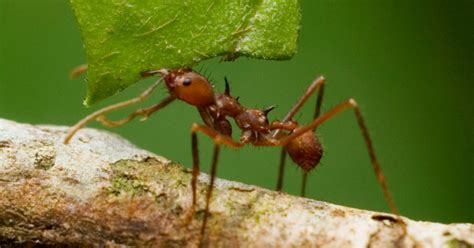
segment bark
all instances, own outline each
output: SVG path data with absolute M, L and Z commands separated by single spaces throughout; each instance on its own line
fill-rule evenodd
M 81 130 L 67 146 L 62 143 L 67 127 L 41 125 L 35 126 L 0 119 L 0 246 L 12 246 L 38 243 L 44 245 L 60 246 L 65 245 L 190 247 L 197 246 L 204 205 L 204 195 L 208 181 L 207 175 L 201 174 L 199 181 L 199 206 L 190 223 L 185 220 L 190 211 L 191 195 L 190 183 L 191 175 L 189 170 L 162 157 L 137 148 L 125 140 L 108 132 L 91 129 Z M 211 207 L 211 216 L 204 245 L 214 247 L 472 247 L 474 243 L 474 224 L 444 224 L 414 221 L 388 214 L 350 208 L 276 192 L 249 185 L 217 179 Z

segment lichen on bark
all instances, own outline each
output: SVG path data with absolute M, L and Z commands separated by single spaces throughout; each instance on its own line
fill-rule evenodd
M 188 225 L 186 221 L 191 205 L 190 171 L 184 167 L 154 154 L 137 148 L 123 139 L 107 132 L 90 129 L 81 130 L 69 145 L 61 144 L 67 127 L 27 125 L 0 119 L 0 245 L 36 244 L 49 245 L 143 246 L 178 247 L 196 247 L 199 241 L 199 230 L 203 215 L 204 197 L 209 180 L 206 174 L 199 176 L 198 193 L 199 197 L 198 208 Z M 416 221 L 387 214 L 355 209 L 289 195 L 239 183 L 218 179 L 211 206 L 211 215 L 204 246 L 217 247 L 420 247 L 471 247 L 474 243 L 474 226 L 470 224 L 442 224 Z

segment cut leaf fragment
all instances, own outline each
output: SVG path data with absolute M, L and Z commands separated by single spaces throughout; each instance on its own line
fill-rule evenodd
M 85 105 L 91 105 L 122 90 L 141 79 L 140 72 L 153 69 L 191 66 L 200 61 L 217 56 L 232 58 L 243 55 L 256 58 L 281 60 L 291 58 L 296 51 L 301 16 L 297 0 L 186 0 L 180 1 L 158 0 L 104 0 L 100 1 L 80 0 L 70 0 L 81 30 L 88 61 L 88 87 Z

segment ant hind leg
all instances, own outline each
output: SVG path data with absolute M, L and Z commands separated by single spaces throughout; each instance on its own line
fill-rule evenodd
M 368 151 L 372 166 L 378 182 L 383 192 L 385 200 L 387 203 L 392 213 L 396 215 L 400 215 L 395 205 L 394 201 L 390 192 L 384 175 L 381 167 L 375 153 L 372 140 L 369 135 L 368 130 L 361 112 L 360 108 L 357 103 L 354 99 L 349 99 L 337 105 L 325 113 L 321 115 L 308 124 L 299 128 L 298 130 L 291 134 L 287 136 L 280 139 L 280 143 L 284 145 L 288 144 L 291 140 L 303 134 L 308 131 L 316 129 L 320 125 L 344 110 L 351 108 L 354 110 L 357 122 L 361 131 L 364 140 Z
M 280 192 L 280 190 L 281 192 L 283 187 L 284 171 L 286 160 L 286 154 L 287 156 L 286 148 L 284 147 L 281 148 L 280 160 L 278 178 L 277 180 L 276 191 Z
M 299 112 L 301 108 L 312 95 L 315 91 L 319 89 L 316 101 L 315 111 L 313 117 L 316 118 L 320 113 L 324 91 L 325 79 L 322 75 L 314 80 L 303 94 L 293 106 L 281 122 L 285 122 L 291 120 L 295 114 Z M 279 172 L 277 182 L 276 191 L 281 191 L 283 186 L 284 173 L 286 158 L 286 151 L 285 147 L 282 147 L 280 158 Z M 306 182 L 307 177 L 307 173 L 304 173 L 303 176 L 300 195 L 303 196 L 305 195 Z M 278 130 L 273 133 L 273 137 L 277 137 L 279 130 Z
M 308 172 L 303 171 L 302 178 L 302 182 L 300 191 L 300 195 L 301 197 L 305 197 L 306 192 L 306 188 L 307 182 Z
M 315 110 L 313 115 L 313 119 L 316 119 L 320 115 L 324 93 L 324 83 L 320 86 L 316 101 Z M 308 174 L 307 172 L 303 172 L 301 184 L 300 196 L 305 197 L 306 193 L 306 189 Z M 313 132 L 315 132 L 315 129 L 313 129 Z

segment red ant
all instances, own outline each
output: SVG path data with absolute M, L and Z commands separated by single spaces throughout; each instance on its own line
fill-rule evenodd
M 296 164 L 304 171 L 301 192 L 303 196 L 305 192 L 306 179 L 309 172 L 318 165 L 323 153 L 322 147 L 315 133 L 317 127 L 332 117 L 346 109 L 352 108 L 355 112 L 357 122 L 360 128 L 367 147 L 373 169 L 392 213 L 399 215 L 388 188 L 386 181 L 374 151 L 373 145 L 359 107 L 354 99 L 349 99 L 337 105 L 324 114 L 320 115 L 320 111 L 324 92 L 325 78 L 319 77 L 313 81 L 306 91 L 281 121 L 276 120 L 270 123 L 267 116 L 273 107 L 262 109 L 252 109 L 244 107 L 239 103 L 238 98 L 231 96 L 229 84 L 225 77 L 225 93 L 215 93 L 211 84 L 205 77 L 188 68 L 172 70 L 164 69 L 143 72 L 141 76 L 146 77 L 160 74 L 161 78 L 138 97 L 100 109 L 83 119 L 70 129 L 63 143 L 68 143 L 74 134 L 81 128 L 91 121 L 96 120 L 109 127 L 116 127 L 124 124 L 141 115 L 145 119 L 155 112 L 177 99 L 196 107 L 204 123 L 205 124 L 192 124 L 192 155 L 193 159 L 192 182 L 192 213 L 196 206 L 196 186 L 200 168 L 197 133 L 201 132 L 214 140 L 214 146 L 210 176 L 210 182 L 206 197 L 205 213 L 201 228 L 201 236 L 205 232 L 209 214 L 209 206 L 215 179 L 221 144 L 233 148 L 240 148 L 247 144 L 251 144 L 255 146 L 278 146 L 282 147 L 277 188 L 278 192 L 282 189 L 284 167 L 287 153 Z M 109 120 L 104 116 L 108 112 L 143 101 L 147 98 L 163 79 L 170 95 L 160 102 L 149 107 L 134 111 L 126 118 L 116 121 Z M 308 125 L 300 125 L 292 119 L 312 94 L 318 89 L 314 118 Z M 234 119 L 241 132 L 240 140 L 231 139 L 232 127 L 228 118 Z

